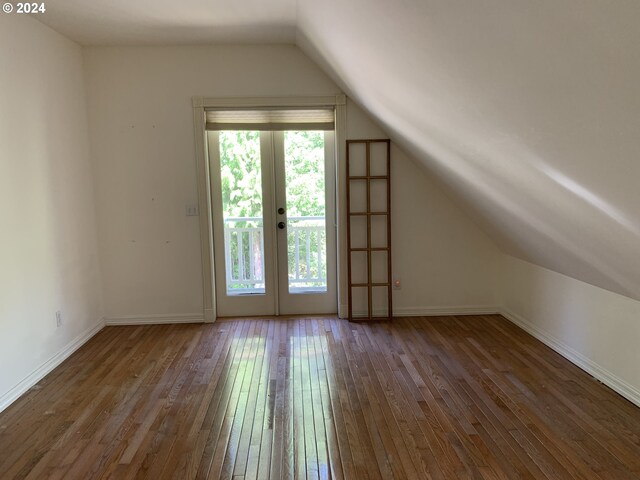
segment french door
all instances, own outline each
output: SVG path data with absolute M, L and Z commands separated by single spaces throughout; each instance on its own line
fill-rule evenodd
M 328 314 L 337 312 L 335 195 L 335 148 L 333 131 L 292 130 L 284 131 L 221 130 L 207 132 L 213 212 L 214 256 L 217 316 L 283 315 L 292 314 Z

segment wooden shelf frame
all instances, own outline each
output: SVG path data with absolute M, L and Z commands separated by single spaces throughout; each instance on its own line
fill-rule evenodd
M 391 186 L 390 182 L 391 168 L 391 145 L 389 139 L 366 139 L 362 140 L 347 140 L 346 156 L 347 182 L 346 192 L 347 196 L 347 229 L 348 303 L 348 321 L 372 321 L 391 320 L 393 315 L 392 288 L 393 290 L 391 249 Z M 371 175 L 371 145 L 378 143 L 386 144 L 386 175 Z M 366 181 L 366 211 L 351 212 L 351 181 Z M 372 181 L 386 181 L 386 211 L 371 211 L 371 181 Z M 367 283 L 354 283 L 352 277 L 352 256 L 353 252 L 366 252 Z M 386 216 L 386 247 L 372 247 L 372 216 Z M 366 234 L 367 240 L 366 247 L 352 247 L 352 217 L 366 216 Z M 386 271 L 387 275 L 386 282 L 373 282 L 372 275 L 372 252 L 387 252 Z M 351 149 L 352 145 L 365 145 L 365 175 L 351 175 Z M 367 315 L 362 317 L 354 317 L 353 306 L 353 288 L 367 288 Z M 387 287 L 387 316 L 374 316 L 373 307 L 373 288 Z

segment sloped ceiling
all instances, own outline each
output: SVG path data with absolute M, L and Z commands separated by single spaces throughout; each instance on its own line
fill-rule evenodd
M 506 252 L 570 276 L 640 300 L 640 50 L 640 3 L 636 0 L 480 0 L 269 0 L 185 0 L 181 2 L 110 0 L 57 0 L 39 20 L 84 45 L 136 45 L 206 43 L 296 42 L 386 129 L 394 140 L 416 156 L 480 222 Z
M 313 58 L 399 142 L 445 183 L 452 194 L 471 211 L 506 252 L 551 269 L 640 300 L 640 2 L 620 0 L 614 2 L 554 0 L 531 1 L 371 0 L 298 0 L 298 45 Z

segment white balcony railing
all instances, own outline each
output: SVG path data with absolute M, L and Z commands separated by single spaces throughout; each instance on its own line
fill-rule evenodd
M 262 217 L 229 217 L 224 220 L 225 258 L 227 294 L 233 295 L 265 293 L 264 256 L 264 242 Z M 288 217 L 287 222 L 288 283 L 290 293 L 300 293 L 320 291 L 326 291 L 326 238 L 325 217 L 315 216 L 303 216 L 301 217 Z

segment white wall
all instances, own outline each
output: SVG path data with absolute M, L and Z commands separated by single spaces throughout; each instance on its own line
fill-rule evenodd
M 85 55 L 93 161 L 95 170 L 100 246 L 106 314 L 108 318 L 137 317 L 164 315 L 192 318 L 202 315 L 202 282 L 199 226 L 198 217 L 185 217 L 185 204 L 197 204 L 192 96 L 251 96 L 328 94 L 337 92 L 335 85 L 294 46 L 216 46 L 206 47 L 86 48 Z
M 92 152 L 95 170 L 100 246 L 106 314 L 112 320 L 140 320 L 161 315 L 177 318 L 195 318 L 202 313 L 202 289 L 198 219 L 184 216 L 185 203 L 197 203 L 191 97 L 195 95 L 218 96 L 322 95 L 339 93 L 339 88 L 295 46 L 218 46 L 214 47 L 85 48 L 85 69 L 88 86 Z M 484 273 L 496 271 L 491 266 L 496 250 L 457 207 L 453 205 L 411 159 L 400 150 L 394 148 L 394 229 L 407 231 L 394 238 L 394 270 L 402 277 L 403 290 L 396 292 L 397 308 L 412 311 L 455 306 L 496 305 L 495 289 Z M 350 104 L 348 110 L 348 138 L 386 136 L 375 127 L 358 108 Z
M 94 203 L 91 172 L 81 48 L 36 21 L 25 16 L 2 14 L 0 18 L 0 362 L 0 410 L 65 355 L 67 348 L 72 348 L 101 325 L 101 300 Z M 62 311 L 63 325 L 57 329 L 55 315 L 56 310 Z
M 502 255 L 494 244 L 445 193 L 434 179 L 414 158 L 392 142 L 391 158 L 392 257 L 393 277 L 401 281 L 401 288 L 393 292 L 395 313 L 399 315 L 430 314 L 496 311 L 498 305 L 499 271 L 498 266 Z M 389 138 L 352 100 L 348 100 L 347 139 Z
M 640 302 L 509 256 L 503 258 L 503 275 L 502 292 L 505 315 L 601 380 L 631 400 L 640 405 L 640 326 Z

